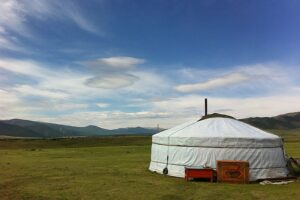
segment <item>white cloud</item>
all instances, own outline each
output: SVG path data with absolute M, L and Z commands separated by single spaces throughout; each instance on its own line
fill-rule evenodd
M 94 33 L 103 35 L 105 33 L 102 31 L 98 30 L 98 28 L 94 25 L 86 18 L 82 15 L 80 9 L 76 6 L 75 5 L 70 3 L 70 5 L 66 6 L 61 9 L 62 12 L 66 11 L 66 16 L 68 17 L 77 25 L 82 29 L 86 31 Z M 71 10 L 70 8 L 71 6 Z
M 139 58 L 129 57 L 109 57 L 105 58 L 99 58 L 95 60 L 83 62 L 79 62 L 95 72 L 94 73 L 94 76 L 90 78 L 86 81 L 86 85 L 90 87 L 96 88 L 111 89 L 115 89 L 124 88 L 132 85 L 139 80 L 138 76 L 134 75 L 135 71 L 136 71 L 135 66 L 144 62 L 144 60 Z
M 21 74 L 29 76 L 37 77 L 42 78 L 46 78 L 54 74 L 53 73 L 51 70 L 48 70 L 45 68 L 40 67 L 39 64 L 33 61 L 29 60 L 25 60 L 7 59 L 0 59 L 0 69 L 3 69 L 14 73 Z
M 143 59 L 131 57 L 109 57 L 105 58 L 100 58 L 99 61 L 100 61 L 104 64 L 112 67 L 122 69 L 122 68 L 129 69 L 127 68 L 131 69 L 134 66 L 138 64 L 141 64 L 145 62 L 145 60 Z
M 60 111 L 77 110 L 83 110 L 87 108 L 88 108 L 88 104 L 80 103 L 74 103 L 66 102 L 68 103 L 60 102 L 53 102 L 50 106 L 48 103 L 48 107 L 50 107 L 53 112 L 53 110 L 56 111 Z M 44 105 L 39 108 L 45 110 L 47 110 L 44 108 L 47 108 L 47 105 Z
M 24 107 L 24 104 L 20 98 L 13 92 L 0 89 L 0 118 L 2 119 L 15 118 L 19 115 L 30 112 L 30 110 L 26 107 Z
M 47 122 L 58 123 L 70 125 L 82 126 L 86 126 L 91 124 L 99 126 L 104 128 L 111 129 L 125 127 L 131 127 L 143 125 L 145 127 L 154 127 L 158 124 L 161 119 L 166 119 L 169 115 L 168 113 L 158 112 L 149 112 L 145 111 L 139 112 L 132 112 L 110 111 L 106 111 L 104 112 L 79 112 L 70 114 L 53 117 L 41 116 L 31 116 L 31 118 L 36 119 Z
M 26 25 L 26 17 L 28 10 L 24 7 L 27 5 L 17 0 L 2 0 L 0 6 L 0 11 L 1 15 L 0 22 L 0 26 L 4 27 L 17 33 L 27 36 L 31 35 L 30 31 Z
M 19 102 L 19 100 L 13 93 L 0 89 L 0 97 L 1 95 L 0 102 L 0 106 L 6 106 L 8 104 L 13 104 Z
M 96 88 L 109 89 L 116 89 L 126 87 L 132 85 L 138 78 L 135 76 L 128 74 L 105 74 L 107 75 L 102 75 L 96 76 L 87 80 L 85 85 Z
M 249 77 L 241 73 L 233 73 L 220 77 L 214 78 L 202 83 L 188 84 L 179 85 L 175 87 L 176 90 L 180 92 L 189 92 L 207 90 L 212 89 L 229 86 L 235 84 L 249 80 Z
M 296 70 L 289 70 L 286 66 L 261 65 L 237 67 L 226 70 L 221 70 L 216 73 L 209 71 L 207 78 L 220 77 L 224 78 L 225 74 L 242 74 L 250 79 L 238 83 L 239 90 L 234 90 L 229 96 L 226 89 L 223 93 L 205 96 L 199 95 L 184 95 L 173 90 L 178 78 L 183 78 L 179 73 L 171 72 L 175 77 L 169 78 L 169 72 L 142 69 L 120 70 L 122 73 L 104 71 L 98 83 L 101 88 L 87 86 L 86 81 L 101 74 L 90 71 L 80 71 L 62 66 L 51 67 L 40 63 L 28 60 L 0 59 L 0 70 L 6 70 L 12 72 L 5 75 L 7 79 L 13 80 L 8 87 L 1 85 L 0 94 L 0 118 L 21 118 L 61 123 L 77 126 L 95 124 L 105 128 L 112 128 L 134 126 L 142 126 L 153 127 L 157 124 L 164 128 L 168 128 L 191 119 L 198 119 L 203 113 L 203 99 L 208 96 L 209 104 L 209 112 L 222 112 L 238 118 L 253 116 L 271 116 L 300 110 L 299 86 L 293 81 L 298 79 Z M 248 94 L 244 97 L 239 93 L 249 87 L 253 87 L 252 93 Z M 135 77 L 133 81 L 128 83 L 122 80 L 124 74 Z M 104 112 L 91 112 L 90 109 L 96 105 L 101 108 L 106 108 Z M 115 110 L 114 101 L 121 100 L 123 104 L 118 104 L 119 111 Z M 21 78 L 28 77 L 29 81 L 25 83 L 17 81 Z M 25 99 L 32 96 L 41 97 L 30 101 Z M 138 111 L 125 111 L 125 106 L 127 110 L 134 106 Z M 265 88 L 266 92 L 258 93 L 260 88 Z M 56 113 L 54 117 L 48 115 L 49 111 Z M 111 73 L 115 78 L 104 80 L 105 76 L 110 78 Z M 0 75 L 0 85 L 7 81 L 1 82 L 1 72 Z M 103 87 L 110 88 L 112 89 L 103 89 Z M 105 98 L 105 102 L 100 101 Z
M 110 104 L 106 103 L 97 103 L 96 105 L 100 108 L 106 108 L 110 106 Z
M 0 11 L 1 15 L 0 20 L 0 49 L 5 49 L 13 51 L 16 51 L 28 54 L 25 47 L 23 43 L 17 39 L 27 38 L 36 40 L 38 36 L 31 27 L 31 19 L 33 18 L 40 21 L 50 20 L 55 21 L 55 23 L 63 21 L 69 21 L 74 23 L 75 25 L 83 30 L 93 33 L 104 35 L 103 31 L 101 31 L 83 15 L 83 11 L 73 1 L 67 0 L 62 1 L 58 0 L 50 0 L 52 1 L 44 0 L 2 0 L 0 4 Z M 17 37 L 13 37 L 13 35 Z
M 6 33 L 5 29 L 3 29 L 5 28 L 0 26 L 0 34 L 2 34 Z
M 2 36 L 0 32 L 0 48 L 11 50 L 13 51 L 17 51 L 26 52 L 25 49 L 19 46 L 7 38 L 3 37 L 3 34 Z
M 172 84 L 173 84 L 166 74 L 165 75 L 156 71 L 144 70 L 135 70 L 130 73 L 139 78 L 135 83 L 128 87 L 124 89 L 126 93 L 139 94 L 139 96 L 146 97 L 147 99 L 156 97 L 160 97 L 164 96 L 169 95 L 171 94 Z
M 17 51 L 28 54 L 28 50 L 27 52 L 25 48 L 24 49 L 17 38 L 8 33 L 5 29 L 5 28 L 0 25 L 0 48 L 1 48 L 13 51 Z
M 221 111 L 225 114 L 231 115 L 237 118 L 242 118 L 254 116 L 274 116 L 280 114 L 291 112 L 300 111 L 300 104 L 296 103 L 300 100 L 300 94 L 291 94 L 288 92 L 284 94 L 271 96 L 257 97 L 240 98 L 236 97 L 229 98 L 219 97 L 208 97 L 208 109 L 209 113 L 217 112 Z M 158 101 L 153 102 L 153 111 L 158 111 L 178 113 L 185 113 L 186 116 L 199 116 L 203 115 L 204 111 L 204 96 L 196 95 L 190 95 Z
M 68 97 L 69 95 L 64 92 L 55 90 L 45 89 L 41 89 L 37 87 L 33 87 L 29 85 L 22 85 L 14 88 L 14 90 L 22 94 L 22 95 L 29 96 L 35 96 L 48 98 L 55 99 L 64 99 Z
M 0 119 L 17 118 L 32 119 L 30 118 L 36 115 L 31 114 L 37 112 L 41 113 L 56 112 L 61 112 L 73 110 L 84 110 L 88 108 L 88 104 L 82 103 L 71 102 L 65 99 L 63 94 L 59 93 L 55 93 L 50 91 L 46 91 L 42 92 L 39 88 L 33 88 L 30 86 L 23 86 L 16 89 L 4 90 L 0 89 Z M 28 96 L 32 97 L 37 94 L 38 98 L 42 96 L 46 98 L 37 100 L 31 97 L 29 101 L 27 101 L 22 97 L 28 97 Z
M 235 66 L 231 68 L 224 69 L 213 69 L 211 70 L 207 69 L 205 70 L 193 68 L 184 68 L 176 71 L 175 76 L 178 76 L 178 82 L 191 82 L 187 84 L 180 84 L 174 87 L 175 90 L 179 92 L 202 92 L 211 93 L 216 92 L 220 95 L 223 95 L 229 91 L 241 92 L 250 91 L 250 93 L 257 93 L 264 90 L 264 92 L 272 93 L 274 91 L 275 93 L 281 90 L 285 90 L 286 87 L 290 87 L 295 79 L 294 74 L 297 68 L 295 65 L 294 67 L 288 66 L 283 66 L 277 63 L 271 62 L 260 64 Z M 273 88 L 276 87 L 276 90 Z
M 27 85 L 25 88 L 32 87 L 40 92 L 35 91 L 34 94 L 37 95 L 39 94 L 43 96 L 40 97 L 46 97 L 46 94 L 55 96 L 57 95 L 52 93 L 58 93 L 58 96 L 66 97 L 69 99 L 83 100 L 101 98 L 110 97 L 108 98 L 113 98 L 118 94 L 111 90 L 107 89 L 103 89 L 102 86 L 107 88 L 113 87 L 114 88 L 123 86 L 123 84 L 131 84 L 129 83 L 137 78 L 135 76 L 129 75 L 128 81 L 126 76 L 119 76 L 111 78 L 107 76 L 108 79 L 106 83 L 102 79 L 97 82 L 99 80 L 94 80 L 96 85 L 94 86 L 100 86 L 102 87 L 91 87 L 86 84 L 87 80 L 93 78 L 93 74 L 90 72 L 84 72 L 75 70 L 71 70 L 69 67 L 61 66 L 48 66 L 42 63 L 34 62 L 30 60 L 2 59 L 0 57 L 0 69 L 9 71 L 14 74 L 8 74 L 11 78 L 9 79 L 14 80 L 12 85 L 8 86 L 11 88 L 15 85 L 19 88 L 23 83 L 19 83 L 18 75 L 23 75 L 22 80 L 26 77 L 32 83 Z M 24 97 L 25 93 L 29 95 L 29 91 L 23 89 L 19 89 L 19 93 L 24 92 L 23 95 Z M 117 78 L 124 78 L 123 82 Z M 115 79 L 116 83 L 113 83 Z M 1 73 L 0 76 L 1 79 Z
M 97 28 L 88 20 L 84 17 L 80 8 L 72 1 L 67 0 L 63 1 L 55 0 L 50 1 L 46 0 L 3 0 L 0 5 L 0 13 L 2 14 L 0 20 L 0 26 L 4 26 L 20 35 L 30 36 L 32 34 L 29 28 L 28 21 L 28 17 L 36 18 L 40 20 L 51 19 L 55 18 L 56 19 L 63 20 L 68 19 L 72 21 L 79 27 L 84 30 L 91 32 L 97 33 Z

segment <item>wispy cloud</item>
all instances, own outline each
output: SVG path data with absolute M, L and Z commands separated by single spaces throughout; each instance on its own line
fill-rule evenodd
M 52 70 L 49 70 L 45 67 L 40 67 L 40 65 L 38 63 L 31 60 L 27 60 L 9 59 L 0 59 L 0 69 L 3 69 L 17 74 L 21 74 L 29 76 L 37 77 L 42 78 L 46 78 L 52 75 L 54 75 L 53 74 Z
M 103 72 L 110 73 L 117 72 L 115 73 L 127 72 L 127 71 L 135 69 L 137 65 L 145 63 L 145 59 L 138 58 L 134 57 L 130 57 L 126 56 L 128 57 L 109 57 L 99 58 L 92 60 L 80 62 L 78 63 L 84 65 L 97 72 Z
M 276 92 L 286 87 L 291 84 L 290 82 L 295 78 L 288 69 L 292 67 L 283 66 L 277 63 L 270 62 L 261 64 L 249 65 L 234 66 L 230 68 L 225 69 L 201 70 L 190 68 L 184 68 L 177 71 L 177 75 L 178 75 L 181 82 L 185 82 L 185 84 L 179 84 L 174 87 L 176 91 L 184 93 L 199 93 L 204 92 L 210 94 L 218 92 L 221 96 L 228 92 L 243 93 L 248 92 L 250 96 L 253 94 L 257 95 L 261 91 L 268 92 L 272 92 L 272 89 Z M 274 90 L 275 84 L 276 86 L 276 90 Z
M 70 20 L 74 22 L 78 27 L 86 31 L 97 33 L 98 31 L 95 25 L 94 25 L 84 16 L 82 11 L 78 5 L 76 5 L 74 1 L 65 0 L 65 1 L 54 0 L 50 1 L 46 0 L 23 0 L 25 1 L 17 0 L 4 0 L 0 5 L 0 11 L 2 14 L 0 21 L 0 26 L 5 27 L 8 29 L 20 34 L 21 35 L 30 36 L 32 32 L 29 27 L 29 23 L 28 22 L 29 18 L 34 18 L 40 20 L 58 19 L 61 20 Z
M 5 72 L 0 74 L 0 88 L 8 88 L 6 99 L 14 100 L 15 104 L 9 104 L 6 109 L 11 111 L 9 116 L 16 114 L 13 108 L 27 108 L 29 113 L 33 110 L 41 112 L 48 112 L 48 110 L 59 110 L 57 105 L 62 105 L 61 110 L 68 108 L 74 111 L 78 109 L 87 109 L 86 102 L 92 102 L 102 98 L 117 99 L 123 98 L 126 101 L 136 95 L 148 93 L 144 90 L 151 89 L 151 80 L 154 80 L 155 74 L 150 75 L 145 72 L 139 74 L 135 71 L 121 70 L 118 74 L 116 71 L 110 72 L 106 72 L 100 77 L 96 76 L 93 70 L 89 71 L 85 70 L 81 71 L 72 70 L 68 67 L 63 66 L 54 68 L 48 65 L 30 60 L 6 59 L 0 59 L 0 71 Z M 137 86 L 132 86 L 141 78 L 145 79 L 147 87 L 143 88 L 143 85 Z M 2 82 L 4 74 L 11 80 L 9 86 Z M 109 107 L 109 104 L 98 103 L 99 108 Z M 132 85 L 130 91 L 125 88 Z M 29 79 L 24 85 L 24 79 Z M 94 78 L 94 82 L 87 83 Z M 2 117 L 7 116 L 2 112 Z M 91 87 L 91 84 L 96 84 Z M 125 104 L 121 106 L 127 106 Z M 131 92 L 132 94 L 127 94 Z
M 18 39 L 10 35 L 5 29 L 5 28 L 0 26 L 0 48 L 9 50 L 14 51 L 16 51 L 28 54 L 28 53 L 25 48 L 21 45 Z
M 23 2 L 16 0 L 5 0 L 1 2 L 0 7 L 1 18 L 0 19 L 0 26 L 8 31 L 12 31 L 19 34 L 19 35 L 30 36 L 31 32 L 27 25 L 26 26 L 27 20 L 27 15 L 30 14 L 28 9 L 26 9 L 26 4 Z
M 120 69 L 122 68 L 129 69 L 127 68 L 132 69 L 135 65 L 144 63 L 146 61 L 143 59 L 132 57 L 106 57 L 108 58 L 103 58 L 97 59 L 101 62 L 106 65 Z
M 69 95 L 64 92 L 55 90 L 47 89 L 42 89 L 35 87 L 33 87 L 29 85 L 22 85 L 14 88 L 14 90 L 22 94 L 22 95 L 29 96 L 27 95 L 34 96 L 43 97 L 47 98 L 56 99 L 64 99 L 68 97 L 68 96 Z
M 209 113 L 218 112 L 223 112 L 221 113 L 232 115 L 233 117 L 240 118 L 255 116 L 273 116 L 284 113 L 291 112 L 300 111 L 300 105 L 296 102 L 298 102 L 300 98 L 300 94 L 293 94 L 287 91 L 285 94 L 260 97 L 254 96 L 256 97 L 242 98 L 234 97 L 230 98 L 218 97 L 208 97 L 208 109 Z M 176 97 L 164 100 L 158 101 L 153 102 L 153 109 L 162 112 L 186 113 L 186 116 L 192 116 L 199 117 L 204 114 L 204 98 L 207 96 L 195 95 L 189 95 L 187 96 Z
M 88 32 L 100 35 L 104 34 L 103 30 L 98 29 L 83 13 L 79 6 L 73 1 L 67 0 L 63 1 L 57 0 L 47 1 L 49 0 L 2 0 L 0 6 L 0 11 L 1 15 L 0 20 L 0 48 L 5 49 L 26 53 L 25 49 L 25 45 L 16 38 L 22 39 L 25 38 L 33 40 L 37 38 L 38 34 L 32 29 L 32 25 L 30 22 L 34 19 L 43 22 L 47 20 L 51 20 L 56 22 L 61 22 L 68 21 L 74 23 L 78 27 L 83 30 Z M 14 35 L 15 37 L 11 36 Z
M 98 125 L 98 126 L 110 129 L 124 127 L 133 127 L 142 125 L 145 127 L 156 127 L 162 119 L 166 119 L 170 117 L 169 113 L 161 112 L 153 112 L 149 111 L 133 112 L 111 111 L 97 112 L 81 112 L 63 115 L 55 117 L 39 116 L 31 116 L 37 118 L 42 121 L 49 122 L 57 123 L 58 121 L 61 123 L 71 125 L 85 126 L 91 124 Z
M 110 106 L 110 104 L 108 103 L 97 103 L 96 105 L 100 108 L 106 108 Z
M 175 87 L 176 90 L 182 92 L 189 92 L 205 90 L 213 89 L 217 88 L 224 87 L 234 84 L 249 80 L 249 76 L 248 78 L 246 75 L 239 73 L 233 73 L 225 76 L 214 78 L 202 83 L 188 84 L 179 85 Z
M 137 79 L 138 81 L 138 77 L 134 76 L 130 74 L 119 74 L 116 73 L 112 74 L 105 74 L 96 76 L 91 78 L 86 81 L 86 85 L 92 87 L 97 88 L 110 89 L 114 89 L 123 88 L 132 85 Z
M 56 6 L 53 6 L 55 10 L 56 9 L 58 8 L 59 12 L 58 14 L 61 14 L 65 16 L 75 23 L 77 26 L 84 30 L 92 33 L 104 35 L 104 31 L 103 30 L 99 30 L 94 24 L 83 15 L 81 10 L 80 7 L 75 4 L 74 1 L 64 1 L 64 3 L 61 2 L 63 1 L 57 1 L 56 4 Z
M 221 70 L 216 73 L 208 72 L 204 74 L 209 81 L 203 81 L 202 89 L 217 90 L 217 93 L 201 95 L 193 90 L 189 93 L 178 92 L 173 88 L 178 85 L 178 80 L 188 82 L 197 80 L 192 76 L 186 77 L 180 73 L 166 71 L 141 69 L 138 65 L 134 68 L 107 70 L 93 70 L 88 66 L 71 70 L 71 66 L 52 66 L 30 60 L 6 59 L 0 59 L 0 71 L 7 73 L 0 73 L 0 118 L 7 118 L 16 117 L 76 125 L 84 125 L 93 124 L 109 128 L 132 126 L 156 126 L 156 124 L 167 128 L 191 119 L 198 119 L 203 113 L 203 101 L 204 97 L 209 97 L 209 112 L 220 112 L 239 118 L 253 116 L 270 116 L 300 110 L 298 102 L 300 98 L 299 93 L 300 87 L 292 81 L 298 78 L 294 70 L 290 71 L 287 66 L 267 64 L 233 67 L 227 70 Z M 8 78 L 13 81 L 8 86 L 1 76 Z M 252 91 L 245 97 L 241 97 L 241 92 Z M 128 76 L 135 79 L 128 83 Z M 244 75 L 247 79 L 240 78 L 239 75 Z M 86 83 L 94 79 L 94 83 Z M 234 87 L 230 92 L 229 87 Z M 172 78 L 168 77 L 171 72 Z M 200 73 L 195 70 L 195 74 Z M 28 79 L 26 83 L 22 81 Z M 91 84 L 96 84 L 94 88 Z M 258 92 L 263 89 L 263 93 Z M 52 117 L 54 112 L 56 117 Z M 95 110 L 96 105 L 99 109 Z
M 86 81 L 86 85 L 91 87 L 98 88 L 109 89 L 113 89 L 124 88 L 133 85 L 139 78 L 133 74 L 136 65 L 144 63 L 145 61 L 144 59 L 132 57 L 106 57 L 104 58 L 99 58 L 94 60 L 81 62 L 81 63 L 89 68 L 94 71 L 95 75 Z

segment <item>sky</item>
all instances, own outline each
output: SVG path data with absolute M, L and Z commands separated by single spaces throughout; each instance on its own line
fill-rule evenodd
M 208 113 L 218 112 L 238 118 L 265 116 L 275 116 L 281 114 L 300 111 L 300 2 L 295 0 L 286 1 L 276 0 L 235 1 L 231 0 L 217 1 L 211 0 L 191 1 L 172 0 L 168 1 L 154 0 L 145 1 L 133 0 L 50 0 L 0 0 L 0 119 L 18 118 L 78 126 L 95 125 L 109 129 L 140 126 L 169 128 L 180 123 L 200 118 L 204 113 L 204 98 L 208 98 Z

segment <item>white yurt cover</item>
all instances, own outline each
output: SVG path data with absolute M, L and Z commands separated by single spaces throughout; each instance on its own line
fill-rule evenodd
M 258 179 L 282 177 L 286 177 L 288 173 L 286 166 L 286 157 L 284 152 L 282 139 L 277 136 L 259 129 L 237 120 L 229 118 L 216 117 L 198 121 L 191 121 L 159 133 L 152 136 L 152 144 L 150 170 L 161 174 L 166 167 L 168 170 L 168 175 L 178 177 L 184 177 L 185 173 L 185 167 L 210 167 L 216 170 L 216 164 L 217 160 L 227 160 L 248 161 L 250 168 L 249 174 L 250 176 L 250 181 L 254 181 Z

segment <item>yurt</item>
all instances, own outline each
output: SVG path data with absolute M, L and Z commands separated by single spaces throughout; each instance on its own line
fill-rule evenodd
M 259 129 L 235 119 L 221 115 L 212 115 L 212 117 L 205 117 L 200 120 L 191 121 L 172 128 L 158 133 L 152 136 L 152 140 L 151 161 L 149 169 L 154 172 L 161 173 L 177 177 L 185 177 L 185 167 L 208 168 L 216 169 L 217 160 L 230 160 L 245 161 L 249 162 L 249 180 L 254 181 L 258 179 L 286 177 L 288 173 L 287 166 L 287 159 L 284 151 L 282 139 L 275 135 Z

